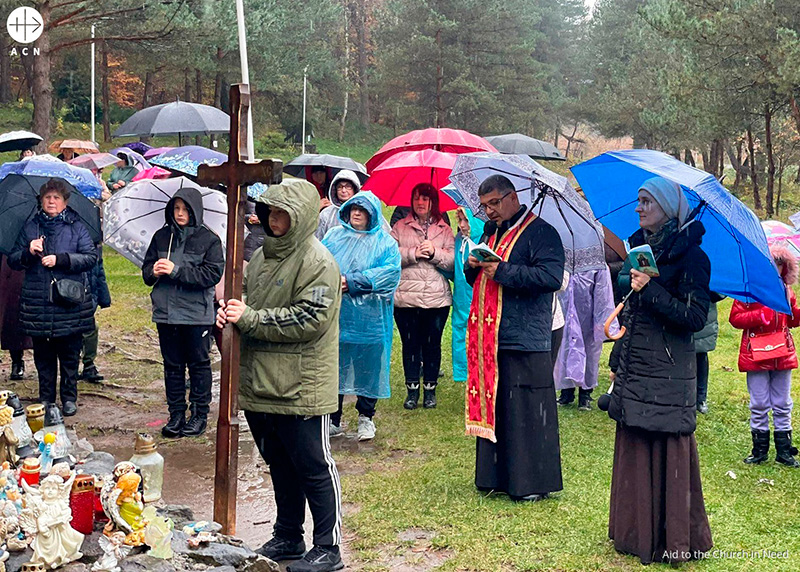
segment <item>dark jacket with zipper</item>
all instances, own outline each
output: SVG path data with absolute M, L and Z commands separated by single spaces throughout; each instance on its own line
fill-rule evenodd
M 641 291 L 630 296 L 621 315 L 621 323 L 628 331 L 614 345 L 609 364 L 616 377 L 608 413 L 611 418 L 628 426 L 653 431 L 677 434 L 692 434 L 696 427 L 696 363 L 693 334 L 703 329 L 709 309 L 710 261 L 700 245 L 705 229 L 698 220 L 664 241 L 662 249 L 653 248 L 660 276 L 651 279 Z M 644 232 L 640 229 L 628 239 L 631 247 L 645 244 Z M 620 275 L 620 282 L 630 279 L 627 267 Z
M 182 188 L 177 191 L 165 208 L 166 224 L 154 234 L 144 259 L 142 270 L 144 282 L 153 288 L 151 295 L 153 311 L 152 318 L 155 323 L 175 325 L 211 325 L 215 322 L 214 287 L 220 280 L 224 269 L 224 256 L 220 238 L 212 231 L 203 225 L 203 208 L 201 192 L 192 188 Z M 184 227 L 179 227 L 173 217 L 174 203 L 179 197 L 185 202 L 190 212 L 190 222 Z M 153 266 L 161 258 L 169 258 L 175 265 L 170 275 L 154 276 Z
M 40 211 L 24 225 L 8 261 L 13 269 L 26 271 L 20 301 L 20 323 L 22 332 L 33 337 L 55 338 L 94 330 L 94 304 L 89 291 L 90 285 L 88 275 L 97 261 L 97 253 L 88 231 L 68 206 L 59 216 L 52 218 Z M 52 281 L 61 279 L 73 280 L 83 284 L 86 292 L 84 302 L 74 305 L 52 301 Z M 31 241 L 44 236 L 44 248 L 42 256 L 56 255 L 56 265 L 52 268 L 45 268 L 41 263 L 41 258 L 30 253 L 29 246 Z
M 507 260 L 499 263 L 494 278 L 502 287 L 502 313 L 498 336 L 499 349 L 535 352 L 549 352 L 551 347 L 552 309 L 553 293 L 561 289 L 565 260 L 564 250 L 558 231 L 538 216 L 519 236 Z M 500 235 L 496 243 L 509 228 L 529 211 L 521 209 L 516 215 L 499 226 L 492 222 L 487 222 L 481 242 L 486 243 L 493 234 L 499 231 Z M 467 264 L 464 271 L 468 284 L 474 285 L 481 268 L 472 268 Z

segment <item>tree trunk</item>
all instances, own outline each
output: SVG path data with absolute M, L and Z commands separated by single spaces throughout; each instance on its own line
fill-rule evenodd
M 435 125 L 438 129 L 444 127 L 444 123 L 442 100 L 443 78 L 442 46 L 441 35 L 441 28 L 436 33 L 436 41 L 438 53 L 436 71 L 436 116 Z
M 184 87 L 183 100 L 186 102 L 192 102 L 191 87 L 191 79 L 190 70 L 188 67 L 184 69 Z
M 778 169 L 778 188 L 777 195 L 775 203 L 775 216 L 778 217 L 780 213 L 780 207 L 782 191 L 784 170 L 784 159 L 782 156 L 779 160 Z
M 338 137 L 340 144 L 344 139 L 349 102 L 349 55 L 350 47 L 349 42 L 350 16 L 351 12 L 344 9 L 344 67 L 343 71 L 344 79 L 344 94 L 343 109 L 340 121 L 340 125 Z M 350 6 L 352 10 L 353 5 L 351 2 Z
M 203 103 L 202 98 L 203 93 L 202 84 L 202 73 L 200 69 L 196 67 L 195 72 L 195 102 L 201 104 Z M 195 140 L 195 144 L 199 146 L 202 145 L 202 135 L 196 135 Z
M 216 54 L 216 68 L 214 88 L 214 100 L 213 105 L 218 108 L 220 108 L 221 102 L 223 78 L 222 63 L 224 56 L 223 48 L 217 47 Z
M 762 206 L 758 184 L 757 170 L 755 166 L 755 159 L 754 140 L 752 132 L 752 128 L 748 125 L 747 134 L 747 138 L 750 167 L 751 178 L 753 190 L 754 206 L 756 210 L 761 210 Z
M 793 93 L 790 93 L 790 99 L 789 99 L 791 114 L 795 122 L 796 128 L 800 135 L 800 105 L 795 97 Z
M 367 0 L 357 0 L 353 3 L 353 7 L 358 11 L 353 16 L 352 20 L 355 25 L 356 39 L 357 58 L 356 62 L 357 66 L 358 82 L 360 101 L 360 121 L 366 130 L 371 123 L 371 108 L 369 98 L 368 73 L 368 50 L 369 32 L 368 27 L 369 15 L 367 9 Z
M 110 117 L 110 97 L 108 77 L 108 44 L 104 40 L 101 44 L 102 55 L 100 72 L 101 76 L 101 94 L 102 116 L 102 121 L 104 137 L 104 142 L 111 142 Z
M 800 164 L 798 164 L 795 179 L 795 184 L 800 184 Z
M 32 130 L 44 139 L 37 147 L 37 153 L 46 153 L 46 147 L 51 137 L 51 118 L 53 98 L 53 87 L 50 79 L 51 59 L 49 36 L 49 25 L 51 8 L 49 2 L 44 2 L 37 6 L 43 20 L 44 30 L 34 46 L 40 49 L 39 55 L 35 56 L 30 55 L 26 70 L 30 70 L 28 78 L 32 100 L 34 106 Z
M 737 141 L 735 152 L 733 147 L 728 142 L 724 147 L 735 173 L 735 180 L 732 187 L 737 190 L 740 185 L 743 177 L 742 150 L 742 140 Z
M 766 211 L 767 217 L 771 218 L 774 214 L 774 186 L 776 169 L 773 151 L 772 136 L 772 110 L 768 104 L 764 107 L 765 129 L 765 136 L 767 160 L 767 177 L 766 202 Z
M 146 72 L 144 86 L 142 104 L 142 109 L 150 106 L 151 105 L 153 86 L 153 72 L 150 71 Z
M 707 172 L 712 173 L 709 169 L 711 164 L 711 154 L 709 149 L 704 148 L 702 152 L 703 165 L 703 169 Z
M 573 131 L 571 136 L 567 138 L 568 141 L 567 146 L 565 152 L 565 158 L 568 158 L 573 140 L 574 140 L 576 135 L 579 123 L 580 122 L 576 121 L 574 126 Z
M 687 165 L 691 165 L 692 167 L 696 167 L 695 159 L 694 159 L 692 151 L 690 149 L 686 148 L 684 152 L 684 161 Z
M 9 51 L 9 43 L 6 33 L 0 33 L 0 104 L 8 103 L 13 100 L 12 88 L 11 65 Z

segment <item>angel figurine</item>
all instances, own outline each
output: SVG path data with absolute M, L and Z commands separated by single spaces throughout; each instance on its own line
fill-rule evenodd
M 104 534 L 108 536 L 116 530 L 120 530 L 127 534 L 125 544 L 135 546 L 144 544 L 144 528 L 146 523 L 142 517 L 144 506 L 138 489 L 142 478 L 134 471 L 125 472 L 119 471 L 115 468 L 115 474 L 116 480 L 110 478 L 105 479 L 101 494 L 101 503 L 106 514 L 109 518 L 109 522 L 104 529 Z
M 98 540 L 100 546 L 103 551 L 103 555 L 95 562 L 91 568 L 92 572 L 120 572 L 119 561 L 126 557 L 134 547 L 123 544 L 126 537 L 125 533 L 121 531 L 113 532 L 110 536 L 101 535 Z
M 33 550 L 32 562 L 40 562 L 53 569 L 81 558 L 80 549 L 85 536 L 72 528 L 70 524 L 72 517 L 68 500 L 75 474 L 65 482 L 59 475 L 50 475 L 43 479 L 38 489 L 34 488 L 22 481 L 26 496 L 26 507 L 20 515 L 20 523 L 25 532 L 34 536 L 31 546 Z
M 0 434 L 0 464 L 7 461 L 12 467 L 17 465 L 18 457 L 16 453 L 16 448 L 20 441 L 14 433 L 12 426 L 14 409 L 5 405 L 5 400 L 0 396 Z M 8 392 L 0 392 L 1 394 Z

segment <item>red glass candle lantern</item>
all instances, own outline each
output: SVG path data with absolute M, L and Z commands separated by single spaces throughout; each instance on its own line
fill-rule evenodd
M 19 476 L 20 486 L 22 481 L 24 481 L 31 486 L 35 486 L 39 484 L 41 467 L 39 459 L 35 457 L 30 457 L 25 459 L 24 459 L 21 467 Z
M 95 504 L 95 480 L 93 475 L 77 475 L 73 483 L 70 494 L 69 503 L 72 515 L 71 527 L 80 532 L 89 536 L 93 531 Z
M 98 523 L 105 523 L 109 521 L 109 519 L 105 513 L 101 501 L 101 493 L 103 485 L 103 479 L 97 476 L 94 483 L 94 521 Z

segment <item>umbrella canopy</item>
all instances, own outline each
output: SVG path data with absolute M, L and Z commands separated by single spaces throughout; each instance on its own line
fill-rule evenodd
M 555 146 L 548 142 L 539 140 L 519 133 L 501 135 L 486 137 L 486 140 L 490 142 L 496 149 L 502 153 L 527 155 L 534 159 L 553 160 L 567 160 L 564 156 Z
M 60 178 L 67 182 L 79 192 L 90 199 L 100 199 L 102 194 L 101 184 L 90 170 L 74 166 L 61 161 L 42 160 L 38 155 L 22 161 L 5 163 L 0 168 L 0 180 L 12 174 L 42 177 L 47 178 Z
M 458 156 L 450 178 L 460 193 L 470 210 L 483 220 L 488 220 L 478 198 L 478 188 L 484 180 L 493 175 L 503 175 L 509 179 L 517 191 L 520 202 L 533 208 L 534 212 L 558 231 L 565 251 L 565 269 L 571 273 L 605 267 L 602 225 L 596 221 L 588 202 L 579 195 L 566 178 L 547 169 L 525 155 L 508 155 L 497 153 L 471 153 Z
M 788 245 L 790 249 L 794 252 L 795 256 L 800 257 L 800 233 L 792 227 L 780 221 L 769 220 L 761 222 L 762 228 L 764 229 L 768 244 L 784 243 Z
M 53 177 L 11 174 L 0 181 L 0 254 L 10 254 L 25 223 L 29 218 L 37 213 L 39 209 L 39 189 Z M 62 180 L 70 189 L 71 195 L 67 204 L 75 212 L 88 230 L 93 242 L 98 243 L 102 241 L 102 234 L 99 209 L 94 203 L 79 192 L 69 182 Z
M 0 135 L 0 152 L 4 152 L 29 149 L 39 144 L 43 139 L 34 133 L 26 131 L 12 131 Z
M 159 136 L 191 134 L 229 133 L 230 119 L 226 113 L 214 107 L 195 103 L 177 101 L 172 103 L 158 105 L 146 108 L 135 113 L 122 124 L 114 133 L 113 137 L 134 136 Z
M 191 145 L 187 146 L 178 147 L 154 157 L 150 162 L 154 165 L 156 165 L 191 176 L 196 176 L 199 164 L 216 165 L 224 163 L 228 157 L 222 153 L 204 147 Z
M 143 157 L 149 160 L 150 159 L 161 154 L 176 148 L 169 146 L 164 147 L 152 148 L 144 153 L 142 153 Z
M 756 215 L 722 186 L 713 175 L 685 164 L 671 156 L 657 151 L 640 149 L 608 152 L 571 168 L 591 205 L 598 219 L 620 237 L 628 237 L 639 228 L 638 216 L 635 210 L 638 189 L 644 181 L 654 176 L 660 176 L 681 185 L 692 209 L 703 203 L 695 218 L 703 222 L 706 232 L 701 246 L 711 261 L 711 290 L 730 296 L 748 303 L 759 302 L 780 312 L 790 313 L 791 309 L 786 297 L 786 290 L 768 250 L 765 234 Z
M 120 164 L 122 160 L 116 156 L 109 153 L 93 153 L 76 157 L 66 162 L 71 165 L 91 170 L 94 169 L 99 170 L 111 165 Z
M 307 168 L 317 166 L 321 166 L 331 170 L 331 176 L 335 176 L 337 172 L 343 169 L 347 169 L 355 172 L 363 184 L 369 177 L 365 166 L 348 157 L 325 154 L 303 154 L 290 161 L 284 168 L 284 172 L 296 177 L 307 178 Z
M 138 141 L 126 143 L 121 147 L 125 147 L 130 149 L 141 155 L 143 155 L 148 151 L 152 149 L 152 146 L 142 142 Z
M 141 268 L 148 247 L 155 232 L 165 225 L 165 209 L 168 202 L 179 189 L 187 187 L 199 190 L 203 197 L 204 225 L 216 233 L 222 241 L 224 250 L 227 236 L 227 206 L 226 197 L 223 193 L 200 186 L 184 176 L 165 180 L 143 180 L 131 183 L 113 195 L 104 205 L 103 227 L 106 244 Z
M 81 152 L 96 153 L 100 151 L 94 142 L 74 139 L 68 139 L 61 141 L 57 141 L 50 145 L 50 150 L 56 151 L 55 150 L 71 149 L 76 152 L 81 151 Z
M 429 149 L 449 153 L 464 153 L 484 151 L 493 152 L 498 151 L 486 139 L 463 130 L 442 128 L 431 128 L 422 130 L 416 130 L 394 138 L 381 147 L 378 152 L 366 162 L 367 173 L 371 173 L 387 158 L 399 152 Z
M 116 155 L 123 154 L 129 158 L 135 168 L 140 171 L 151 168 L 152 165 L 139 153 L 127 147 L 123 146 L 111 150 L 110 153 Z
M 172 175 L 171 171 L 156 166 L 144 170 L 135 175 L 132 180 L 136 181 L 144 179 L 163 179 L 170 178 Z
M 371 191 L 389 206 L 402 206 L 407 207 L 411 205 L 411 191 L 418 183 L 428 183 L 440 190 L 449 183 L 449 177 L 456 159 L 456 155 L 427 149 L 420 151 L 408 151 L 396 154 L 383 161 L 372 173 L 370 178 L 362 188 Z M 456 209 L 458 205 L 445 193 L 440 193 L 440 208 L 442 212 Z

